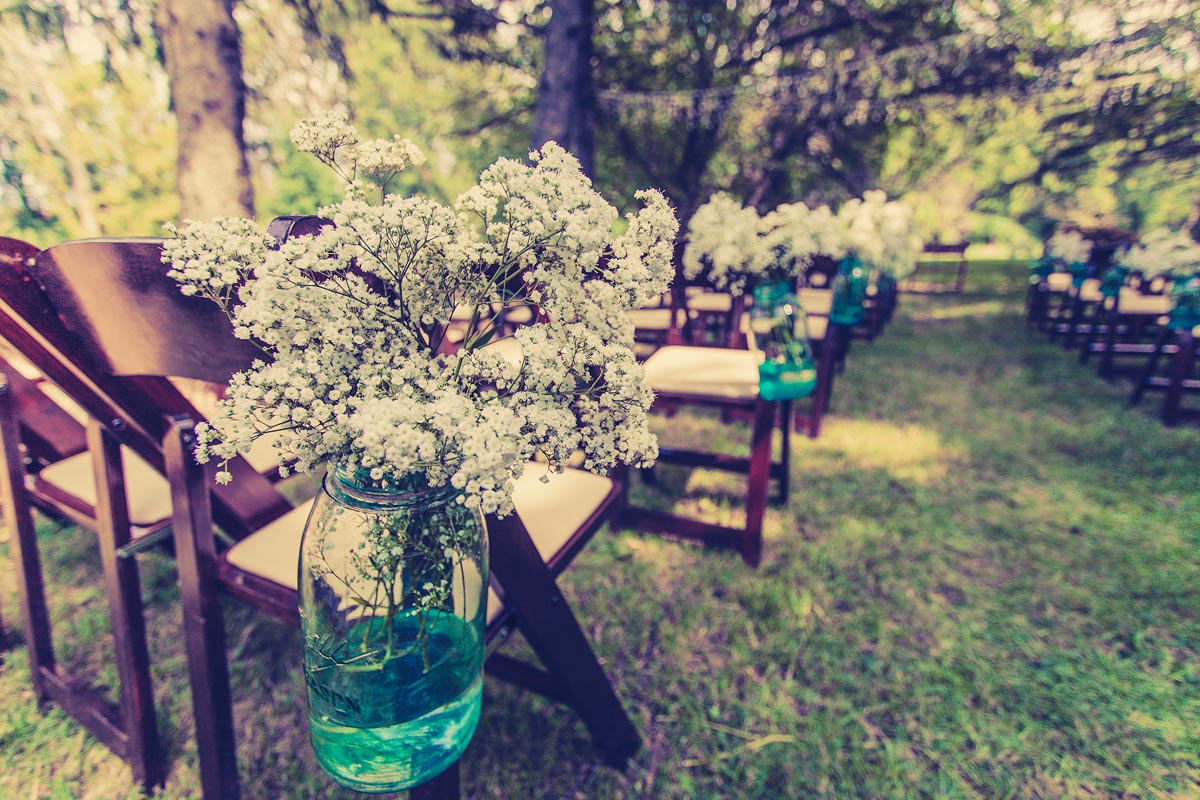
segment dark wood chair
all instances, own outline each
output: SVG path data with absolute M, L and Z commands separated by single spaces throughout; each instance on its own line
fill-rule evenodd
M 217 307 L 182 295 L 161 264 L 161 240 L 98 240 L 63 244 L 40 253 L 34 266 L 38 283 L 27 283 L 22 326 L 55 343 L 56 353 L 73 376 L 101 388 L 114 416 L 101 433 L 152 453 L 171 480 L 174 502 L 174 539 L 181 587 L 205 798 L 237 797 L 238 786 L 223 626 L 217 603 L 222 590 L 281 620 L 298 620 L 293 566 L 290 586 L 278 565 L 296 562 L 299 536 L 306 512 L 284 502 L 270 513 L 241 513 L 224 489 L 257 497 L 274 488 L 238 458 L 233 483 L 218 487 L 190 455 L 190 440 L 198 413 L 173 392 L 167 376 L 222 382 L 253 359 L 256 353 L 235 337 Z M 499 585 L 489 609 L 489 641 L 519 629 L 546 667 L 543 671 L 493 651 L 487 661 L 488 672 L 568 703 L 579 712 L 606 761 L 622 766 L 641 741 L 553 580 L 618 504 L 622 486 L 604 477 L 577 474 L 582 482 L 565 491 L 519 500 L 517 515 L 489 522 L 494 532 L 490 559 Z M 454 772 L 420 790 L 430 796 L 444 796 L 458 780 Z M 212 522 L 241 541 L 227 552 L 218 552 Z
M 1183 408 L 1184 396 L 1200 393 L 1200 381 L 1197 377 L 1197 361 L 1200 357 L 1200 350 L 1197 346 L 1197 339 L 1200 335 L 1200 326 L 1191 327 L 1176 325 L 1164 325 L 1154 342 L 1143 367 L 1136 379 L 1130 398 L 1130 405 L 1138 405 L 1148 391 L 1158 391 L 1164 394 L 1161 418 L 1165 425 L 1172 426 L 1178 424 L 1186 417 L 1200 416 L 1200 412 Z
M 1069 272 L 1052 272 L 1047 275 L 1039 278 L 1031 284 L 1027 301 L 1027 323 L 1039 331 L 1050 334 L 1052 338 L 1056 335 L 1058 325 L 1067 318 L 1071 301 L 1072 277 Z
M 1062 346 L 1066 349 L 1073 349 L 1081 339 L 1086 344 L 1093 332 L 1097 331 L 1103 315 L 1103 305 L 1105 298 L 1101 290 L 1101 281 L 1096 278 L 1087 278 L 1078 286 L 1073 285 L 1068 289 L 1053 332 L 1056 338 L 1060 338 Z
M 1109 379 L 1123 373 L 1131 375 L 1139 374 L 1143 365 L 1153 360 L 1166 332 L 1166 321 L 1171 307 L 1169 295 L 1143 293 L 1129 287 L 1122 287 L 1118 295 L 1104 299 L 1094 334 L 1085 341 L 1082 357 L 1098 354 L 1097 372 L 1102 378 Z
M 33 686 L 39 703 L 54 702 L 130 765 L 134 779 L 148 791 L 164 782 L 165 762 L 157 731 L 137 565 L 132 556 L 139 547 L 135 537 L 150 541 L 168 529 L 170 503 L 164 480 L 145 488 L 147 468 L 134 455 L 124 454 L 101 424 L 89 420 L 85 428 L 42 391 L 35 381 L 7 363 L 0 396 L 0 502 L 13 530 L 12 550 Z M 68 673 L 56 660 L 40 555 L 31 512 L 31 504 L 97 531 L 106 588 L 119 686 L 119 703 L 111 705 L 84 675 Z M 0 336 L 27 356 L 38 370 L 54 369 L 54 359 L 43 342 L 15 324 L 14 307 L 28 311 L 21 299 L 32 294 L 28 271 L 37 255 L 37 248 L 15 246 L 12 240 L 0 240 L 4 257 L 0 269 Z M 131 501 L 124 462 L 138 462 L 134 479 L 145 492 Z
M 758 355 L 747 348 L 743 320 L 745 304 L 735 297 L 727 313 L 734 316 L 721 326 L 730 336 L 723 347 L 671 344 L 660 348 L 645 362 L 646 376 L 655 394 L 655 409 L 670 416 L 685 406 L 719 409 L 723 419 L 749 421 L 751 430 L 748 457 L 660 446 L 659 462 L 728 471 L 746 475 L 746 522 L 741 528 L 715 524 L 651 508 L 628 505 L 621 519 L 631 527 L 697 541 L 708 546 L 737 550 L 748 565 L 756 566 L 761 562 L 763 521 L 773 479 L 778 487 L 777 501 L 787 502 L 790 488 L 790 436 L 795 416 L 793 401 L 766 401 L 758 395 Z M 828 401 L 837 353 L 836 342 L 849 337 L 843 326 L 829 324 L 827 316 L 813 315 L 809 320 L 810 338 L 819 339 L 817 383 L 803 427 L 815 439 Z M 773 459 L 774 432 L 780 432 L 780 459 Z M 683 341 L 682 332 L 673 329 L 666 338 L 670 343 Z M 668 321 L 674 328 L 682 317 L 673 313 Z
M 1197 339 L 1200 335 L 1200 325 L 1190 329 L 1184 328 L 1176 332 L 1176 344 L 1178 348 L 1174 356 L 1166 383 L 1161 418 L 1163 423 L 1168 426 L 1179 424 L 1186 417 L 1193 419 L 1200 418 L 1200 409 L 1184 409 L 1182 403 L 1184 396 L 1200 394 L 1200 379 L 1197 379 L 1197 361 L 1200 356 L 1200 349 L 1197 345 Z
M 934 242 L 924 245 L 923 254 L 933 257 L 919 260 L 915 270 L 902 284 L 903 291 L 918 293 L 938 293 L 949 292 L 960 293 L 964 291 L 967 272 L 967 261 L 964 254 L 970 242 L 939 243 Z

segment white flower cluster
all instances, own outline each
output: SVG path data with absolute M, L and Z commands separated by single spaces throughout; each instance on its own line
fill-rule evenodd
M 573 157 L 552 142 L 530 156 L 531 164 L 501 158 L 450 208 L 428 198 L 387 195 L 390 178 L 422 158 L 411 144 L 401 140 L 364 142 L 342 114 L 298 125 L 292 141 L 339 171 L 348 183 L 345 199 L 318 212 L 335 223 L 314 236 L 294 238 L 273 249 L 265 236 L 244 219 L 185 224 L 164 250 L 184 293 L 203 295 L 222 305 L 239 335 L 261 345 L 265 358 L 232 380 L 220 410 L 201 432 L 197 457 L 229 459 L 259 437 L 272 432 L 280 464 L 306 471 L 324 460 L 370 470 L 376 480 L 424 470 L 434 486 L 450 484 L 461 490 L 460 501 L 480 504 L 484 512 L 509 512 L 513 481 L 538 453 L 556 470 L 578 449 L 585 451 L 585 468 L 603 472 L 619 463 L 649 464 L 658 453 L 646 421 L 651 395 L 631 350 L 632 329 L 624 312 L 665 291 L 672 275 L 671 254 L 678 223 L 659 192 L 639 193 L 643 208 L 630 216 L 624 234 L 612 235 L 616 211 L 597 194 Z M 538 305 L 538 322 L 515 332 L 523 357 L 516 362 L 485 346 L 499 335 L 505 306 Z M 447 333 L 464 316 L 470 320 L 459 348 L 449 347 Z M 377 198 L 368 197 L 360 178 L 378 188 Z
M 717 194 L 696 212 L 689 223 L 688 242 L 683 255 L 684 275 L 691 280 L 705 274 L 712 286 L 733 291 L 744 291 L 748 285 L 798 276 L 811 264 L 813 256 L 822 255 L 837 259 L 853 253 L 869 266 L 887 271 L 901 279 L 913 271 L 923 243 L 913 232 L 913 213 L 910 207 L 897 201 L 888 201 L 883 191 L 870 191 L 844 204 L 835 215 L 826 205 L 812 209 L 801 203 L 781 205 L 761 218 L 753 208 L 745 207 L 726 194 Z
M 689 222 L 687 241 L 682 258 L 684 277 L 695 279 L 703 274 L 712 286 L 734 292 L 745 291 L 748 285 L 756 282 L 768 267 L 774 264 L 776 258 L 761 233 L 762 220 L 754 208 L 746 207 L 727 194 L 718 193 L 696 211 Z
M 1067 267 L 1073 264 L 1086 264 L 1090 255 L 1090 244 L 1078 231 L 1060 232 L 1055 233 L 1047 242 L 1046 251 L 1051 257 Z
M 905 278 L 914 271 L 923 243 L 913 230 L 913 211 L 908 205 L 899 201 L 888 201 L 885 191 L 871 190 L 864 193 L 863 197 L 849 200 L 839 209 L 837 217 L 842 233 L 844 250 L 859 257 L 864 264 L 887 272 L 897 279 Z
M 1200 270 L 1200 246 L 1183 231 L 1173 232 L 1162 227 L 1149 233 L 1119 258 L 1122 266 L 1141 271 L 1147 275 L 1169 272 L 1174 274 L 1189 273 Z

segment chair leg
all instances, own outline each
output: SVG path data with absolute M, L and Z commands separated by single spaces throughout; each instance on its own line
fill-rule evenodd
M 1154 375 L 1168 339 L 1172 332 L 1169 328 L 1164 326 L 1156 338 L 1154 348 L 1136 381 L 1129 399 L 1129 405 L 1133 406 L 1139 404 L 1149 386 L 1151 379 Z
M 769 488 L 772 443 L 777 410 L 776 404 L 760 399 L 756 405 L 753 427 L 747 485 L 746 523 L 739 547 L 743 559 L 749 566 L 756 567 L 761 562 L 763 524 Z
M 1179 348 L 1172 366 L 1171 379 L 1166 394 L 1162 411 L 1162 422 L 1169 427 L 1178 424 L 1185 381 L 1190 378 L 1195 366 L 1196 344 L 1192 331 L 1187 329 L 1178 331 Z
M 835 368 L 841 343 L 843 326 L 830 324 L 827 329 L 825 341 L 823 342 L 821 356 L 817 366 L 817 385 L 812 396 L 807 422 L 807 434 L 810 439 L 815 439 L 819 436 L 823 419 L 831 399 L 832 389 L 836 371 Z
M 130 527 L 119 443 L 98 422 L 90 421 L 87 428 L 88 445 L 93 457 L 97 482 L 97 529 L 106 584 L 120 691 L 121 720 L 127 739 L 126 757 L 136 781 L 149 790 L 164 783 L 166 770 L 157 727 L 140 583 L 135 558 L 119 558 L 117 550 L 130 542 Z
M 560 683 L 565 696 L 580 716 L 606 762 L 618 768 L 624 768 L 628 758 L 641 747 L 640 736 L 621 704 L 587 639 L 520 519 L 514 513 L 503 519 L 488 518 L 492 533 L 489 551 L 491 569 L 504 590 L 505 602 L 515 608 L 518 627 L 527 642 L 550 674 Z
M 777 477 L 779 489 L 778 502 L 785 504 L 789 501 L 790 489 L 791 437 L 794 421 L 794 408 L 793 401 L 789 400 L 780 403 L 778 428 L 781 436 L 781 458 Z
M 56 667 L 39 551 L 31 513 L 24 489 L 24 470 L 19 444 L 19 430 L 11 393 L 6 379 L 0 376 L 0 456 L 3 460 L 3 479 L 0 483 L 0 497 L 4 517 L 13 533 L 10 548 L 15 567 L 20 607 L 33 687 L 40 704 L 50 699 L 46 675 L 55 673 Z
M 192 420 L 185 418 L 173 419 L 164 438 L 164 455 L 173 488 L 174 534 L 194 715 L 203 800 L 237 800 L 240 796 L 224 624 L 216 578 L 216 558 L 211 519 L 210 500 L 205 470 L 195 463 L 191 453 L 195 438 Z
M 1110 378 L 1113 371 L 1114 353 L 1120 321 L 1119 311 L 1115 308 L 1107 314 L 1107 329 L 1105 335 L 1105 345 L 1101 355 L 1097 370 L 1099 376 L 1105 379 Z

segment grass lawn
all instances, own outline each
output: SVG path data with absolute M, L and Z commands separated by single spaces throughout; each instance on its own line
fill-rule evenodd
M 897 318 L 879 341 L 855 343 L 820 440 L 796 439 L 792 503 L 769 509 L 763 566 L 752 572 L 736 556 L 624 531 L 603 531 L 560 582 L 644 738 L 644 747 L 623 775 L 598 765 L 582 726 L 570 711 L 490 680 L 485 685 L 483 719 L 464 762 L 465 793 L 478 798 L 1038 798 L 1196 798 L 1200 788 L 1200 429 L 1161 427 L 1154 396 L 1137 409 L 1125 408 L 1126 386 L 1106 383 L 1021 323 L 1024 271 L 1020 265 L 972 262 L 966 295 L 904 298 Z M 298 634 L 227 604 L 245 798 L 354 798 L 322 775 L 308 750 Z M 35 708 L 23 647 L 11 648 L 0 670 L 0 798 L 135 798 L 126 768 L 61 712 Z M 174 575 L 169 559 L 153 554 L 142 558 L 160 722 L 172 764 L 164 798 L 195 798 L 198 784 Z M 105 602 L 94 545 L 78 530 L 43 520 L 40 527 L 60 628 L 61 661 L 90 664 L 109 683 Z M 738 519 L 739 481 L 716 473 L 664 471 L 661 485 L 677 490 L 679 504 L 715 519 Z M 664 438 L 735 444 L 747 434 L 704 416 L 682 417 L 661 424 Z M 0 593 L 10 639 L 18 639 L 13 571 L 5 558 Z

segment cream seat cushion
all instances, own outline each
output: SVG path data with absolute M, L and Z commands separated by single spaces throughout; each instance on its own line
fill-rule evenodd
M 1053 292 L 1064 292 L 1069 290 L 1073 283 L 1072 275 L 1068 272 L 1056 272 L 1049 274 L 1046 278 L 1046 283 L 1049 290 Z
M 1078 298 L 1084 302 L 1095 303 L 1102 302 L 1103 296 L 1100 291 L 1100 281 L 1097 279 L 1087 279 L 1081 284 L 1078 294 Z
M 667 346 L 661 348 L 644 363 L 646 380 L 655 392 L 672 392 L 731 399 L 750 399 L 758 396 L 758 371 L 759 355 L 748 350 L 684 346 Z
M 1171 301 L 1169 295 L 1144 295 L 1132 290 L 1122 289 L 1119 300 L 1119 312 L 1123 314 L 1144 315 L 1161 315 L 1169 313 L 1171 309 Z
M 482 348 L 480 352 L 487 351 L 497 353 L 511 365 L 520 368 L 523 361 L 523 353 L 521 345 L 515 336 L 507 336 L 490 342 Z
M 728 313 L 732 307 L 732 297 L 729 293 L 713 292 L 703 292 L 688 295 L 686 299 L 688 309 L 695 312 L 718 313 Z
M 133 451 L 122 446 L 121 453 L 130 523 L 133 527 L 132 536 L 145 534 L 145 528 L 171 518 L 172 510 L 169 485 L 166 479 Z M 72 496 L 94 508 L 97 500 L 96 486 L 91 454 L 86 451 L 57 462 L 40 471 L 36 479 L 59 491 Z
M 828 329 L 828 316 L 816 316 L 805 314 L 807 336 L 810 341 L 823 341 Z M 749 313 L 743 314 L 740 324 L 740 331 L 747 336 L 747 346 L 751 351 L 758 352 L 754 337 L 750 336 Z
M 828 315 L 832 309 L 833 293 L 832 289 L 822 289 L 804 288 L 799 291 L 798 295 L 801 305 L 807 314 L 814 315 Z
M 815 341 L 821 341 L 825 338 L 828 327 L 828 317 L 822 316 L 806 316 L 806 326 L 809 339 Z
M 549 476 L 549 482 L 541 482 L 546 466 L 532 462 L 517 482 L 514 494 L 514 504 L 538 551 L 546 561 L 553 557 L 600 504 L 613 486 L 610 479 L 580 470 L 568 469 L 561 474 Z M 307 504 L 290 511 L 232 547 L 226 554 L 227 562 L 241 571 L 261 577 L 293 590 L 298 590 L 298 566 L 301 535 L 310 509 Z M 502 589 L 489 588 L 487 618 L 489 624 L 503 611 Z
M 626 314 L 637 330 L 658 331 L 665 331 L 670 327 L 671 313 L 671 308 L 644 308 L 627 311 Z M 676 315 L 678 328 L 684 324 L 684 313 L 681 308 Z
M 633 348 L 633 353 L 636 360 L 640 362 L 644 361 L 650 357 L 657 349 L 658 345 L 652 343 L 640 342 L 635 342 Z

